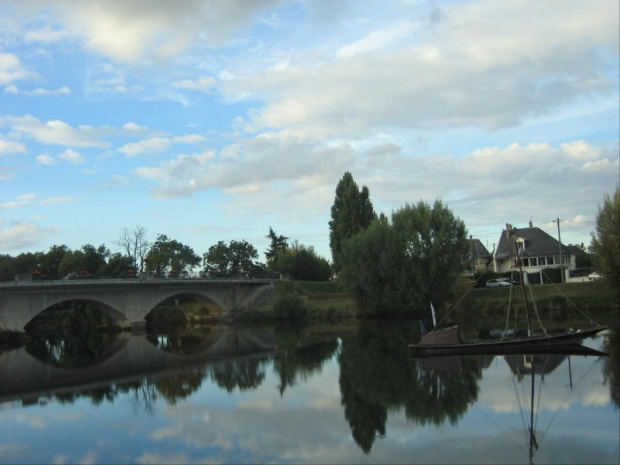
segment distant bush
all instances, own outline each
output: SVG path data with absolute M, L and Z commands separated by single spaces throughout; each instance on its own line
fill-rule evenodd
M 280 295 L 274 303 L 273 310 L 277 319 L 298 319 L 306 317 L 308 312 L 308 309 L 303 299 L 295 294 L 287 294 L 283 295 Z

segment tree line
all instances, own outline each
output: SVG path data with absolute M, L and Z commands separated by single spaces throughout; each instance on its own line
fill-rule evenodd
M 61 279 L 71 273 L 77 273 L 84 277 L 103 278 L 119 278 L 136 277 L 144 273 L 157 277 L 189 277 L 197 267 L 200 276 L 218 278 L 243 277 L 270 277 L 285 275 L 293 279 L 314 281 L 331 279 L 332 269 L 330 263 L 318 254 L 312 246 L 301 245 L 296 241 L 289 244 L 288 238 L 275 233 L 270 226 L 267 237 L 271 242 L 265 254 L 267 259 L 266 263 L 259 261 L 259 254 L 256 248 L 245 240 L 220 241 L 210 247 L 201 257 L 191 247 L 160 233 L 153 242 L 148 241 L 146 228 L 138 225 L 132 229 L 122 228 L 116 243 L 121 252 L 113 252 L 103 244 L 97 247 L 87 244 L 74 251 L 65 245 L 54 245 L 46 252 L 22 253 L 16 256 L 0 254 L 0 281 L 12 281 L 19 273 L 30 274 L 39 279 Z

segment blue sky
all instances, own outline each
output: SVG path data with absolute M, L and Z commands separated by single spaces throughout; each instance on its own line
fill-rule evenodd
M 44 251 L 56 243 L 76 249 L 87 243 L 115 248 L 121 228 L 146 227 L 151 242 L 161 233 L 190 246 L 200 255 L 219 240 L 248 240 L 262 253 L 268 247 L 268 228 L 314 248 L 330 260 L 328 223 L 337 181 L 349 170 L 358 184 L 368 186 L 376 210 L 388 214 L 409 202 L 443 200 L 491 250 L 506 222 L 524 228 L 529 220 L 557 237 L 556 217 L 561 219 L 562 242 L 589 242 L 599 204 L 619 183 L 619 8 L 617 0 L 584 1 L 330 1 L 312 0 L 208 1 L 118 0 L 89 2 L 26 0 L 0 2 L 0 253 Z

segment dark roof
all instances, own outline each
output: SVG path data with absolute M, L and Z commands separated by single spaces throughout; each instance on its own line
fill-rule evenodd
M 554 238 L 539 228 L 533 227 L 531 228 L 526 228 L 503 230 L 497 248 L 496 257 L 501 259 L 515 257 L 515 242 L 517 238 L 525 239 L 525 256 L 554 256 L 558 255 L 558 248 L 559 242 Z M 562 254 L 570 255 L 568 248 L 562 244 Z
M 473 239 L 471 244 L 472 248 L 472 254 L 474 259 L 477 258 L 489 258 L 492 256 L 491 255 L 486 248 L 479 239 Z

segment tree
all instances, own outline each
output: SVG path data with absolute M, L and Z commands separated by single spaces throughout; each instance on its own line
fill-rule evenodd
M 333 206 L 331 208 L 331 220 L 329 221 L 330 235 L 330 245 L 332 256 L 333 267 L 335 272 L 339 272 L 341 265 L 341 256 L 342 244 L 348 239 L 369 227 L 372 221 L 376 219 L 376 215 L 371 201 L 370 201 L 368 188 L 364 185 L 360 191 L 350 172 L 345 172 L 342 178 L 339 182 L 336 188 L 336 194 Z
M 133 266 L 139 269 L 141 273 L 144 269 L 144 260 L 148 253 L 151 246 L 151 243 L 147 241 L 146 236 L 147 232 L 146 228 L 139 226 L 135 226 L 133 230 L 129 230 L 129 228 L 125 227 L 121 229 L 118 241 L 116 243 L 125 253 L 129 257 L 133 260 Z
M 421 311 L 426 312 L 431 302 L 438 307 L 452 297 L 458 277 L 468 262 L 469 246 L 465 224 L 440 202 L 436 201 L 432 207 L 423 202 L 406 206 L 393 213 L 391 224 L 385 219 L 376 221 L 365 231 L 347 240 L 343 246 L 341 278 L 351 291 L 362 311 L 368 313 L 396 313 Z
M 605 195 L 603 205 L 599 207 L 597 219 L 596 233 L 592 233 L 592 248 L 595 252 L 596 260 L 601 271 L 605 273 L 606 277 L 613 285 L 617 285 L 620 279 L 620 189 L 617 185 L 613 198 L 607 194 Z
M 66 253 L 70 252 L 70 249 L 65 245 L 53 245 L 44 256 L 43 259 L 39 265 L 39 271 L 46 275 L 51 279 L 61 278 L 59 268 L 61 261 Z
M 295 240 L 295 243 L 281 254 L 279 260 L 279 271 L 284 274 L 288 274 L 292 279 L 311 281 L 328 281 L 331 277 L 331 267 L 328 261 L 318 255 L 312 246 L 307 247 L 299 244 Z
M 278 271 L 278 262 L 279 256 L 287 250 L 288 246 L 288 237 L 280 236 L 277 235 L 270 226 L 268 235 L 266 237 L 272 241 L 269 248 L 265 253 L 266 258 L 267 262 L 267 268 L 272 271 Z
M 258 258 L 258 251 L 250 244 L 244 240 L 240 241 L 231 240 L 228 246 L 224 241 L 220 241 L 215 245 L 211 246 L 203 256 L 204 274 L 208 273 L 210 269 L 214 269 L 221 276 L 236 276 L 242 270 L 249 272 L 262 267 L 259 263 L 254 261 Z
M 148 259 L 146 266 L 147 271 L 154 271 L 158 277 L 163 277 L 172 271 L 176 272 L 176 276 L 186 276 L 195 267 L 200 265 L 200 258 L 190 247 L 175 240 L 169 239 L 166 235 L 160 234 L 157 239 L 149 250 Z

